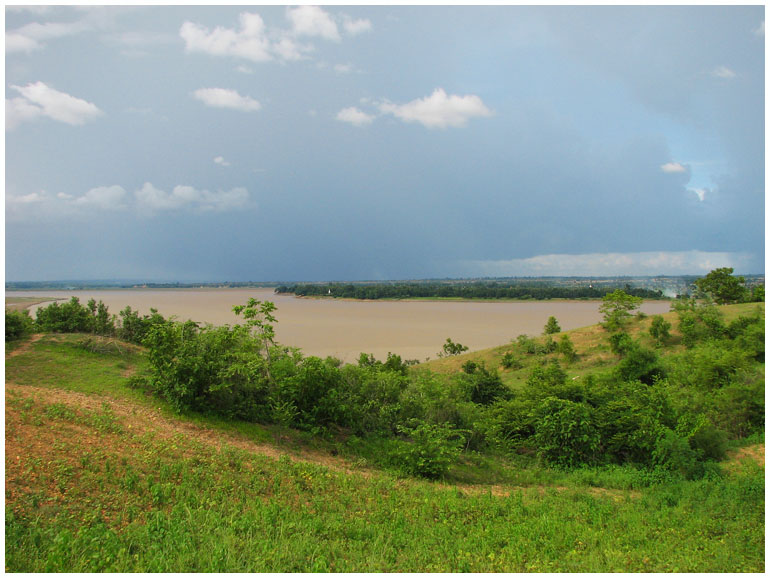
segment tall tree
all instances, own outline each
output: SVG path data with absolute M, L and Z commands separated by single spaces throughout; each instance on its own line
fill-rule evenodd
M 626 320 L 631 317 L 631 312 L 639 307 L 642 302 L 642 298 L 630 295 L 622 290 L 618 289 L 611 293 L 606 294 L 602 299 L 602 303 L 599 308 L 604 317 L 604 327 L 610 330 L 616 330 L 622 328 Z
M 544 334 L 551 334 L 560 333 L 561 329 L 558 322 L 554 316 L 550 316 L 548 319 L 546 324 L 544 328 Z
M 695 284 L 700 294 L 710 297 L 718 304 L 734 303 L 741 301 L 746 297 L 747 291 L 745 284 L 745 278 L 742 276 L 733 276 L 733 267 L 724 267 L 712 270 L 704 277 L 696 281 Z

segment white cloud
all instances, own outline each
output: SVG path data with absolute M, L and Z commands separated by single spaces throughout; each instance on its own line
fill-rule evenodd
M 699 201 L 703 202 L 704 201 L 707 194 L 707 189 L 699 188 L 688 188 L 689 191 L 693 193 L 698 197 Z
M 187 208 L 202 212 L 223 212 L 243 208 L 249 204 L 249 192 L 244 188 L 239 187 L 226 191 L 211 192 L 206 190 L 199 190 L 190 186 L 178 185 L 169 193 L 155 187 L 148 182 L 139 190 L 135 191 L 134 195 L 140 212 L 151 214 L 159 212 L 176 210 Z
M 350 64 L 337 64 L 333 66 L 334 70 L 334 71 L 340 74 L 345 74 L 349 73 L 353 71 L 353 66 Z
M 45 47 L 45 41 L 68 36 L 76 34 L 86 29 L 86 25 L 81 22 L 59 23 L 54 22 L 42 23 L 33 22 L 14 30 L 9 31 L 6 35 L 6 53 L 21 52 L 30 52 L 39 50 Z
M 601 253 L 570 255 L 566 254 L 543 255 L 522 259 L 490 261 L 466 261 L 459 263 L 463 275 L 496 277 L 515 276 L 591 276 L 703 274 L 717 267 L 733 267 L 738 270 L 746 270 L 752 266 L 754 256 L 747 253 L 694 251 L 671 251 L 624 253 Z
M 215 164 L 226 167 L 231 166 L 231 163 L 225 159 L 221 156 L 216 156 L 213 160 Z
M 34 222 L 89 218 L 94 215 L 118 211 L 129 211 L 140 216 L 151 216 L 159 213 L 184 210 L 200 213 L 207 212 L 222 212 L 245 209 L 252 205 L 248 191 L 240 186 L 230 190 L 213 192 L 182 185 L 174 187 L 170 193 L 159 189 L 148 182 L 131 196 L 123 187 L 118 185 L 95 187 L 80 195 L 76 195 L 60 192 L 54 195 L 44 191 L 34 192 L 22 195 L 10 193 L 5 196 L 7 220 L 18 222 L 30 221 Z
M 255 13 L 241 13 L 239 17 L 240 29 L 236 30 L 217 26 L 212 32 L 207 28 L 188 21 L 183 23 L 180 29 L 180 35 L 185 42 L 187 52 L 201 52 L 218 56 L 234 56 L 257 62 L 269 61 L 273 58 L 270 49 L 270 42 L 267 36 L 264 23 L 260 15 Z
M 239 24 L 238 28 L 217 27 L 212 30 L 204 26 L 189 21 L 183 22 L 178 34 L 185 42 L 186 51 L 241 58 L 256 62 L 263 62 L 278 59 L 285 61 L 296 61 L 308 58 L 316 47 L 299 39 L 320 39 L 335 42 L 341 42 L 338 19 L 318 6 L 302 6 L 287 8 L 285 14 L 290 27 L 286 29 L 272 27 L 268 28 L 259 14 L 244 12 L 239 15 Z M 341 16 L 342 27 L 349 36 L 355 36 L 371 29 L 371 21 L 364 19 L 355 20 L 347 16 Z
M 347 34 L 354 36 L 370 31 L 372 27 L 371 21 L 367 19 L 354 19 L 347 15 L 342 15 L 342 21 L 343 27 Z
M 312 46 L 298 43 L 295 39 L 288 36 L 284 36 L 275 42 L 274 42 L 271 48 L 274 53 L 280 58 L 286 61 L 295 61 L 303 59 L 306 57 L 306 53 L 312 52 L 313 48 Z
M 102 111 L 94 104 L 51 88 L 42 82 L 38 82 L 22 86 L 11 85 L 11 88 L 20 93 L 21 97 L 6 100 L 6 129 L 11 130 L 23 122 L 43 117 L 47 117 L 71 125 L 80 125 L 102 115 Z
M 665 173 L 686 173 L 688 169 L 680 163 L 676 162 L 668 162 L 660 166 L 661 170 Z
M 711 75 L 716 77 L 725 79 L 734 78 L 737 74 L 732 70 L 724 66 L 716 66 L 710 73 Z
M 339 111 L 336 117 L 337 120 L 351 124 L 355 126 L 362 127 L 371 124 L 375 116 L 367 114 L 355 107 L 349 107 Z
M 228 89 L 218 88 L 202 88 L 194 91 L 193 96 L 208 106 L 218 108 L 226 108 L 238 110 L 246 112 L 254 112 L 261 109 L 261 104 L 256 100 L 248 96 L 241 96 L 237 91 Z
M 337 25 L 330 14 L 326 12 L 318 6 L 303 5 L 296 8 L 288 8 L 286 14 L 292 26 L 292 32 L 297 36 L 318 37 L 337 42 L 341 40 Z
M 113 185 L 113 186 L 93 188 L 80 197 L 73 197 L 60 192 L 57 196 L 58 198 L 70 201 L 76 206 L 87 207 L 92 207 L 105 210 L 119 210 L 124 209 L 128 206 L 124 203 L 126 192 L 121 186 Z
M 26 195 L 6 195 L 6 203 L 14 204 L 28 204 L 44 202 L 46 197 L 44 193 L 33 192 Z
M 758 36 L 764 36 L 765 34 L 765 21 L 763 20 L 757 28 L 753 30 L 753 33 Z
M 476 95 L 459 96 L 455 95 L 448 95 L 442 88 L 438 88 L 429 96 L 421 99 L 417 99 L 402 105 L 398 105 L 388 102 L 380 104 L 380 112 L 392 114 L 396 117 L 406 122 L 418 122 L 429 128 L 463 127 L 471 118 L 480 117 L 488 117 L 493 114 Z

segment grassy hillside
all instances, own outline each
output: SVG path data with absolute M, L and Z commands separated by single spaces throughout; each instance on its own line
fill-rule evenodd
M 47 571 L 192 572 L 196 571 L 475 572 L 567 571 L 572 572 L 764 572 L 764 436 L 758 434 L 731 442 L 728 456 L 696 480 L 674 477 L 656 480 L 645 471 L 619 464 L 563 469 L 548 467 L 532 455 L 465 452 L 440 481 L 421 481 L 378 466 L 376 444 L 345 433 L 321 438 L 286 428 L 173 411 L 168 403 L 128 385 L 149 365 L 144 349 L 124 342 L 78 334 L 44 334 L 6 350 L 6 571 Z M 565 367 L 570 377 L 597 370 L 609 370 L 618 363 L 599 327 L 568 332 L 580 357 Z M 433 371 L 452 372 L 470 358 L 496 368 L 512 345 L 431 363 Z M 502 372 L 505 382 L 518 388 L 544 356 L 515 351 L 523 367 Z M 675 331 L 661 355 L 675 355 L 684 350 Z M 724 308 L 728 320 L 750 312 L 755 305 Z M 649 319 L 635 320 L 628 331 L 643 338 Z
M 618 356 L 611 351 L 607 338 L 607 332 L 598 324 L 550 335 L 556 343 L 564 335 L 569 336 L 577 354 L 577 360 L 570 362 L 557 352 L 546 354 L 528 354 L 525 348 L 516 342 L 516 335 L 508 344 L 455 356 L 436 359 L 423 363 L 421 367 L 443 374 L 451 374 L 460 371 L 463 364 L 469 361 L 484 363 L 487 367 L 499 370 L 503 382 L 514 388 L 522 385 L 527 379 L 533 368 L 547 360 L 558 360 L 567 371 L 570 378 L 575 378 L 594 371 L 610 369 L 618 363 Z M 635 316 L 626 327 L 626 332 L 647 347 L 657 349 L 663 357 L 678 354 L 685 349 L 681 342 L 681 334 L 677 328 L 677 315 L 672 311 L 661 316 L 672 324 L 671 337 L 666 343 L 664 347 L 656 348 L 655 342 L 648 332 L 653 318 L 649 316 Z M 742 316 L 749 316 L 758 311 L 764 313 L 764 303 L 744 303 L 719 307 L 727 324 Z M 503 357 L 510 351 L 521 366 L 513 369 L 504 368 Z M 531 336 L 538 345 L 543 345 L 548 336 Z

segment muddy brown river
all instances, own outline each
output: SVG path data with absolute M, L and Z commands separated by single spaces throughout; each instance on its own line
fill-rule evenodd
M 6 297 L 40 297 L 67 298 L 76 295 L 84 305 L 90 298 L 103 301 L 112 313 L 117 313 L 127 305 L 146 315 L 152 306 L 166 317 L 175 316 L 180 320 L 191 319 L 216 325 L 238 323 L 238 318 L 232 312 L 232 306 L 246 302 L 249 297 L 275 302 L 277 309 L 276 335 L 279 343 L 299 347 L 307 355 L 334 356 L 349 362 L 355 361 L 361 352 L 371 353 L 383 360 L 390 351 L 408 359 L 435 358 L 448 337 L 475 350 L 502 345 L 521 334 L 540 335 L 549 315 L 555 315 L 563 331 L 594 324 L 600 321 L 599 302 L 593 301 L 464 302 L 434 301 L 365 301 L 299 298 L 289 295 L 276 295 L 272 289 L 240 289 L 148 289 L 55 291 L 6 291 Z M 648 314 L 669 312 L 670 305 L 668 301 L 647 301 L 640 309 Z

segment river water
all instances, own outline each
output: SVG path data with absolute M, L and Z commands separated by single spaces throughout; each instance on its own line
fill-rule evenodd
M 146 315 L 152 306 L 166 317 L 175 316 L 180 320 L 191 319 L 216 325 L 239 323 L 239 318 L 232 313 L 232 306 L 245 303 L 249 297 L 274 302 L 277 308 L 276 337 L 281 344 L 299 347 L 306 355 L 333 356 L 349 362 L 355 361 L 361 352 L 371 353 L 383 360 L 389 351 L 408 359 L 435 358 L 448 337 L 474 350 L 503 345 L 521 334 L 540 335 L 549 316 L 554 315 L 564 331 L 600 322 L 599 301 L 462 302 L 446 301 L 365 301 L 297 298 L 291 295 L 277 295 L 270 289 L 136 289 L 57 291 L 6 291 L 6 297 L 36 297 L 69 298 L 74 295 L 84 304 L 91 298 L 103 301 L 112 313 L 117 313 L 128 305 Z M 649 315 L 670 311 L 668 301 L 647 301 L 640 309 Z

